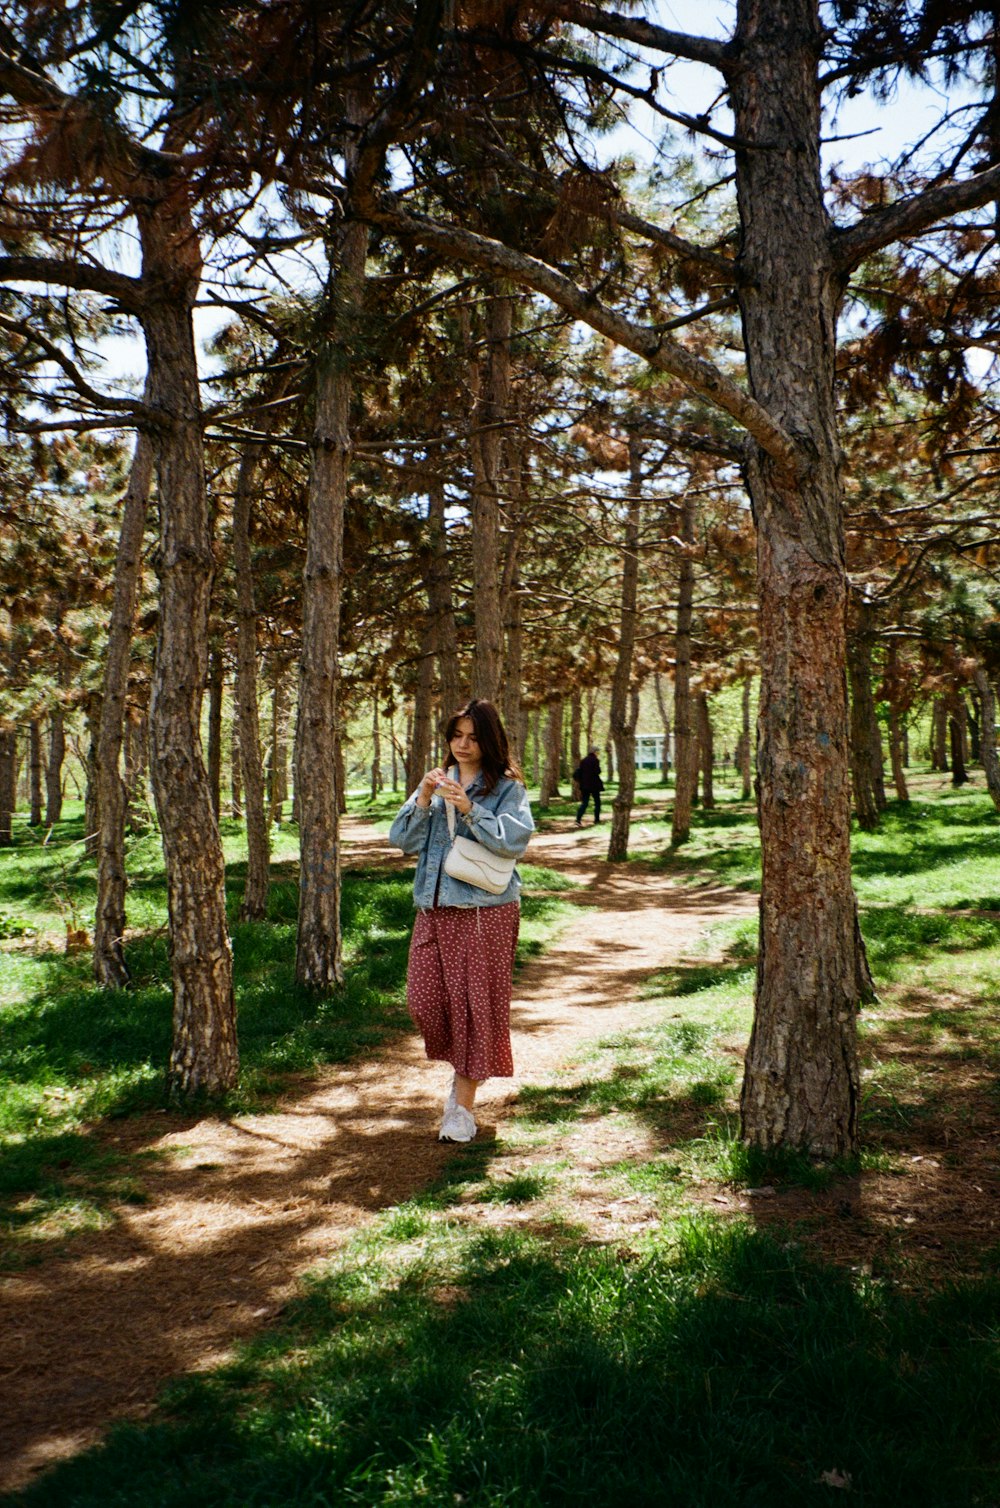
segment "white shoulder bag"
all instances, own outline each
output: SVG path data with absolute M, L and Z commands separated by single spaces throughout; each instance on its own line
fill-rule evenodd
M 451 803 L 446 802 L 447 820 L 452 841 L 444 862 L 444 871 L 451 877 L 494 894 L 502 894 L 509 886 L 516 864 L 516 859 L 497 856 L 476 840 L 457 835 L 455 813 Z

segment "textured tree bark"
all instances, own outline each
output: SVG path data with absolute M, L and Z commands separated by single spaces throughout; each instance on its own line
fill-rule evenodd
M 209 659 L 208 688 L 209 695 L 207 764 L 212 805 L 217 824 L 221 817 L 222 738 L 223 687 L 224 683 L 222 653 L 218 646 L 213 646 Z
M 372 711 L 372 756 L 370 790 L 371 801 L 375 801 L 383 787 L 381 756 L 381 742 L 380 713 L 378 695 L 379 688 L 376 686 L 373 698 Z
M 62 772 L 65 755 L 65 729 L 63 712 L 59 706 L 51 711 L 49 718 L 49 741 L 48 756 L 45 780 L 46 798 L 45 825 L 50 827 L 61 820 L 62 804 Z
M 988 790 L 996 808 L 1000 811 L 1000 763 L 998 759 L 996 737 L 996 703 L 993 688 L 983 666 L 977 665 L 974 672 L 974 683 L 980 698 L 981 716 L 980 753 Z
M 966 724 L 968 736 L 968 758 L 971 763 L 981 763 L 980 751 L 981 739 L 981 707 L 974 691 L 968 699 L 966 706 Z
M 752 678 L 749 674 L 744 677 L 741 710 L 742 730 L 739 762 L 742 782 L 742 800 L 749 800 L 752 794 L 751 739 L 750 704 Z
M 149 825 L 148 779 L 149 771 L 149 720 L 148 701 L 126 717 L 125 732 L 125 779 L 127 799 L 127 825 L 130 831 L 145 831 Z
M 230 782 L 230 815 L 235 820 L 241 820 L 243 816 L 243 805 L 240 758 L 238 718 L 234 716 L 231 733 Z
M 437 653 L 442 715 L 446 720 L 463 703 L 461 671 L 458 656 L 457 633 L 453 603 L 451 566 L 449 556 L 445 512 L 445 494 L 443 480 L 435 475 L 428 484 L 429 502 L 428 524 L 429 534 L 429 553 L 426 558 L 425 583 L 429 604 L 435 623 L 435 641 Z
M 86 747 L 85 772 L 84 852 L 89 856 L 97 856 L 99 852 L 100 835 L 98 747 L 101 718 L 101 693 L 91 692 L 84 706 Z
M 38 827 L 42 824 L 43 810 L 42 790 L 43 780 L 43 763 L 40 719 L 34 718 L 29 723 L 29 826 Z
M 343 570 L 343 524 L 352 451 L 350 428 L 351 349 L 354 326 L 363 303 L 369 231 L 361 222 L 346 219 L 339 227 L 331 253 L 331 306 L 329 335 L 317 357 L 315 414 L 308 489 L 308 518 L 295 774 L 300 836 L 300 892 L 295 977 L 305 986 L 323 990 L 343 982 L 342 943 L 340 919 L 341 871 L 338 835 L 343 776 L 337 755 L 338 719 L 339 637 Z
M 691 661 L 691 631 L 694 585 L 694 565 L 690 549 L 685 548 L 680 558 L 678 585 L 678 604 L 675 641 L 674 714 L 674 800 L 672 816 L 672 844 L 678 845 L 687 841 L 690 835 L 691 814 L 696 774 L 692 733 L 690 683 Z M 693 496 L 686 494 L 683 499 L 680 538 L 685 547 L 692 546 L 695 539 L 695 502 Z
M 284 668 L 279 661 L 275 661 L 272 688 L 269 800 L 268 824 L 281 826 L 284 814 L 283 809 L 287 794 L 287 739 Z
M 0 731 L 0 846 L 11 846 L 13 839 L 13 816 L 16 806 L 16 732 L 12 729 Z
M 522 700 L 523 659 L 524 652 L 523 633 L 523 601 L 521 589 L 519 564 L 515 561 L 508 592 L 504 600 L 505 661 L 502 686 L 501 715 L 514 756 L 518 761 L 522 760 L 525 738 L 525 721 Z
M 695 700 L 699 750 L 699 759 L 702 781 L 702 802 L 705 810 L 715 809 L 714 788 L 714 732 L 711 721 L 706 693 L 700 690 Z
M 541 771 L 541 735 L 540 731 L 541 717 L 541 709 L 535 708 L 531 716 L 532 764 L 532 784 L 536 787 L 540 787 Z
M 570 703 L 570 760 L 573 770 L 578 767 L 583 756 L 582 739 L 582 690 L 577 686 L 571 694 Z
M 549 700 L 544 742 L 545 762 L 540 791 L 540 805 L 546 807 L 552 800 L 560 798 L 559 783 L 562 746 L 562 733 L 564 702 L 562 696 Z
M 137 215 L 143 247 L 143 276 L 150 291 L 142 315 L 148 355 L 148 402 L 161 418 L 154 444 L 160 527 L 157 568 L 160 585 L 159 625 L 150 701 L 151 776 L 166 860 L 174 1002 L 173 1037 L 168 1076 L 170 1093 L 176 1100 L 218 1094 L 234 1086 L 239 1068 L 231 953 L 225 909 L 224 861 L 202 752 L 200 717 L 206 675 L 209 602 L 214 565 L 207 508 L 199 384 L 191 314 L 201 277 L 200 251 L 183 190 L 176 182 L 149 186 L 149 197 Z
M 759 807 L 763 871 L 755 1017 L 742 1093 L 743 1136 L 763 1148 L 789 1144 L 825 1157 L 848 1153 L 856 1147 L 859 1088 L 856 1040 L 856 1009 L 872 986 L 860 938 L 850 872 L 845 645 L 846 584 L 839 446 L 834 395 L 837 308 L 842 290 L 832 259 L 832 238 L 823 200 L 820 164 L 820 113 L 817 69 L 823 30 L 815 0 L 739 0 L 736 40 L 742 65 L 730 77 L 736 137 L 768 148 L 737 151 L 737 188 L 743 231 L 740 307 L 753 396 L 796 442 L 797 458 L 776 460 L 753 443 L 745 469 L 758 529 L 758 582 L 762 661 L 758 746 Z
M 232 530 L 236 599 L 236 658 L 234 735 L 238 740 L 246 815 L 248 862 L 244 891 L 239 914 L 242 921 L 260 921 L 266 917 L 269 891 L 270 828 L 265 805 L 264 767 L 261 752 L 258 699 L 257 652 L 257 622 L 250 536 L 250 519 L 255 486 L 263 453 L 259 445 L 249 445 L 243 450 L 234 493 Z
M 947 752 L 948 728 L 948 715 L 944 697 L 936 697 L 934 703 L 932 714 L 931 767 L 933 772 L 947 772 L 949 768 Z
M 631 815 L 635 791 L 635 724 L 634 705 L 629 693 L 633 667 L 637 617 L 638 575 L 638 555 L 642 501 L 642 447 L 634 437 L 629 438 L 630 479 L 628 509 L 626 513 L 620 606 L 618 654 L 612 686 L 610 720 L 618 767 L 618 789 L 612 805 L 612 817 L 607 860 L 617 862 L 627 858 Z
M 99 986 L 113 989 L 122 988 L 130 982 L 123 944 L 126 921 L 125 835 L 128 799 L 120 767 L 125 728 L 129 665 L 142 570 L 142 549 L 153 470 L 153 445 L 150 436 L 141 433 L 137 438 L 122 509 L 104 675 L 96 765 L 99 844 L 92 972 Z
M 469 363 L 470 387 L 473 399 L 471 450 L 473 485 L 471 504 L 472 528 L 472 573 L 474 597 L 475 639 L 472 678 L 472 695 L 496 703 L 500 702 L 502 681 L 502 620 L 500 594 L 500 529 L 503 440 L 502 425 L 507 417 L 510 398 L 510 345 L 513 323 L 513 300 L 505 293 L 489 298 L 487 317 L 487 349 L 484 362 L 473 356 Z
M 662 680 L 660 672 L 656 671 L 653 678 L 656 700 L 663 732 L 661 763 L 661 779 L 664 784 L 668 782 L 671 765 L 670 746 L 671 718 L 667 708 L 662 685 Z

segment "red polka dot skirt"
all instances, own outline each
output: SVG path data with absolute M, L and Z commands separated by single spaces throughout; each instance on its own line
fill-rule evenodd
M 441 907 L 417 913 L 410 949 L 407 984 L 407 1003 L 412 1018 L 423 1034 L 427 1058 L 449 1062 L 460 1075 L 476 1080 L 513 1075 L 510 1033 L 510 1010 L 513 968 L 520 916 L 518 901 L 479 908 Z

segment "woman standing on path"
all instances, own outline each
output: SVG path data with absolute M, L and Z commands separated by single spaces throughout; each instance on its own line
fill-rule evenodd
M 509 1022 L 513 966 L 519 926 L 520 878 L 515 867 L 506 888 L 498 895 L 447 874 L 444 866 L 451 843 L 449 808 L 462 834 L 501 858 L 516 859 L 522 855 L 534 826 L 521 772 L 511 755 L 506 733 L 493 703 L 474 699 L 451 716 L 444 733 L 450 767 L 431 769 L 394 819 L 388 841 L 405 852 L 419 854 L 414 886 L 416 917 L 409 958 L 407 993 L 408 1010 L 423 1034 L 428 1059 L 449 1061 L 455 1073 L 445 1104 L 440 1140 L 467 1142 L 477 1134 L 473 1106 L 478 1085 L 488 1077 L 513 1075 Z

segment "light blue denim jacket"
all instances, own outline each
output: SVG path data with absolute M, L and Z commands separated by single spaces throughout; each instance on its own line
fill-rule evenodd
M 446 804 L 441 796 L 434 795 L 427 810 L 417 805 L 414 791 L 394 819 L 388 839 L 392 845 L 419 856 L 414 883 L 414 905 L 420 910 L 434 907 L 436 892 L 438 906 L 475 907 L 503 905 L 519 898 L 522 883 L 516 867 L 506 890 L 496 895 L 445 874 L 443 866 L 451 840 L 447 820 Z M 483 792 L 479 776 L 466 791 L 474 805 L 466 817 L 456 811 L 456 834 L 478 841 L 491 852 L 504 857 L 521 857 L 535 828 L 526 791 L 521 782 L 503 777 L 488 795 Z

